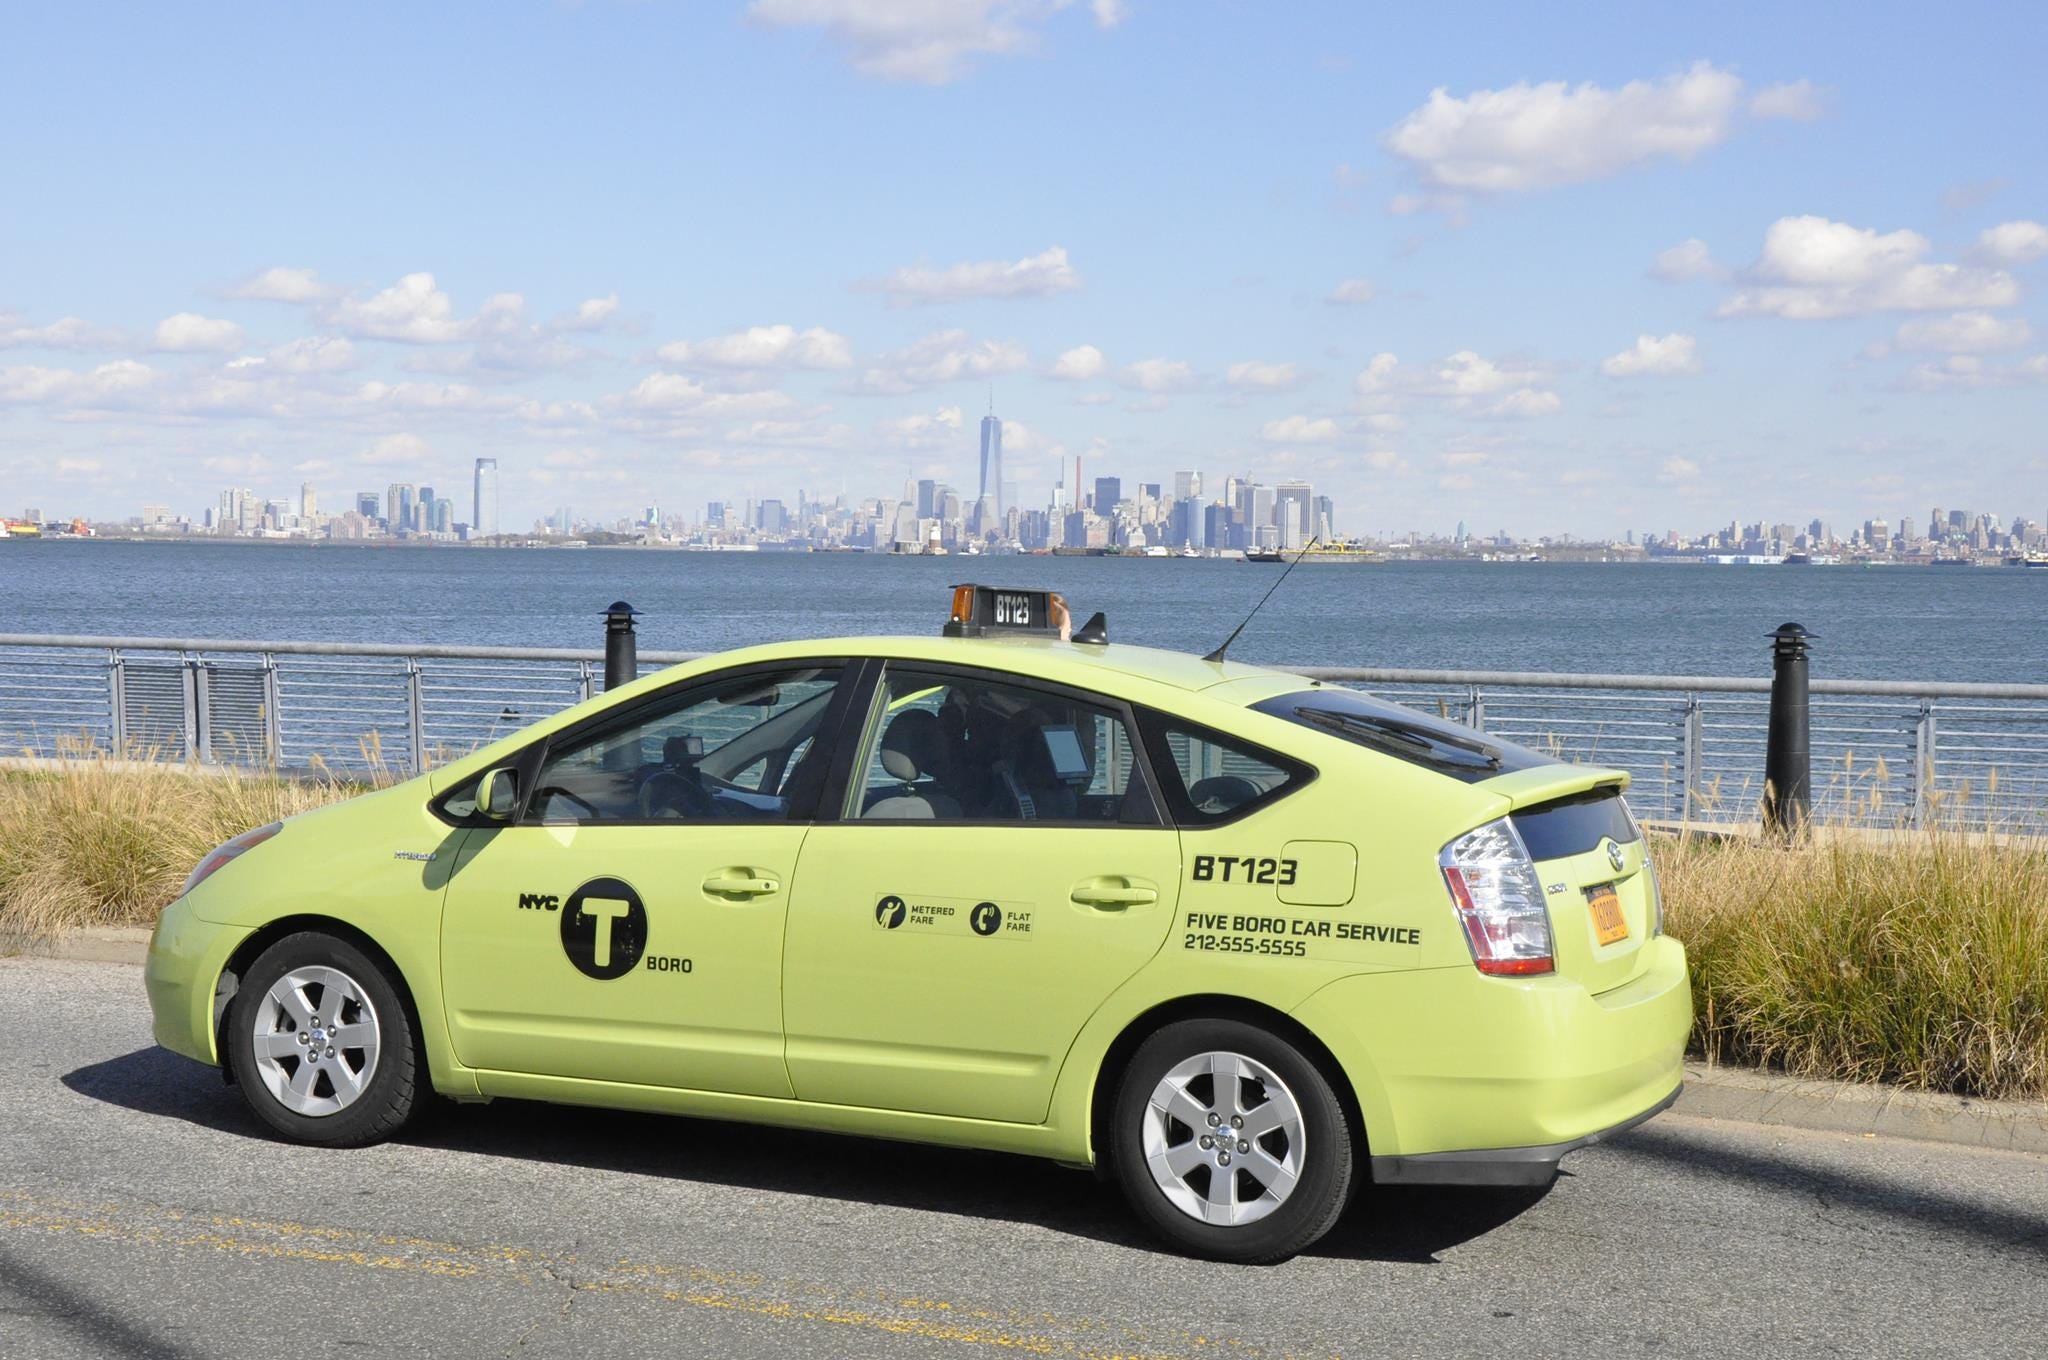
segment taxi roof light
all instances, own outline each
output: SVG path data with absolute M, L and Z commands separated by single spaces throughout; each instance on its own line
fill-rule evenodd
M 942 631 L 946 637 L 1041 636 L 1081 642 L 1107 643 L 1107 620 L 1097 612 L 1077 634 L 1074 629 L 1071 612 L 1064 598 L 1057 592 L 1035 589 L 1013 589 L 966 583 L 954 586 L 949 618 Z
M 1475 829 L 1447 845 L 1439 855 L 1440 866 L 1475 963 L 1480 972 L 1495 976 L 1525 976 L 1553 972 L 1555 964 L 1548 909 L 1534 863 L 1510 820 L 1502 818 Z

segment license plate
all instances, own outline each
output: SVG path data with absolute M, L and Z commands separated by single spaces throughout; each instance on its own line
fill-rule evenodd
M 1604 946 L 1629 937 L 1628 924 L 1615 888 L 1611 884 L 1585 889 L 1585 895 L 1588 903 L 1597 943 Z

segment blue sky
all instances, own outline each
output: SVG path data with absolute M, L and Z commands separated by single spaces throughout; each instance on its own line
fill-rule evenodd
M 397 479 L 458 488 L 476 454 L 500 458 L 509 524 L 566 504 L 591 515 L 754 495 L 892 494 L 910 474 L 972 485 L 975 425 L 993 386 L 1027 504 L 1041 502 L 1065 457 L 1127 480 L 1169 480 L 1174 469 L 1308 478 L 1337 498 L 1342 529 L 1612 533 L 1743 520 L 1924 516 L 1934 503 L 2048 520 L 2048 193 L 2042 23 L 2028 6 L 1602 6 L 1481 8 L 995 0 L 704 0 L 698 4 L 10 7 L 0 59 L 0 510 L 126 516 L 151 500 L 194 514 L 230 483 L 282 498 L 310 480 L 328 504 Z

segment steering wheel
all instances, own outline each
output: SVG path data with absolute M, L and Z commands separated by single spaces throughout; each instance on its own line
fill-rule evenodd
M 694 770 L 664 769 L 649 777 L 640 787 L 638 798 L 641 814 L 648 819 L 665 818 L 709 819 L 718 815 L 712 793 L 704 788 Z

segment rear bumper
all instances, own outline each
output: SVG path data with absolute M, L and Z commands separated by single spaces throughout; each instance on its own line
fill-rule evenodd
M 1660 937 L 1644 944 L 1644 971 L 1620 987 L 1596 994 L 1566 977 L 1488 978 L 1467 967 L 1356 975 L 1328 984 L 1295 1010 L 1293 1015 L 1325 1043 L 1350 1079 L 1380 1179 L 1491 1184 L 1542 1183 L 1565 1152 L 1609 1136 L 1664 1107 L 1680 1087 L 1692 1009 L 1685 950 L 1675 939 Z
M 1669 1108 L 1677 1100 L 1681 1090 L 1675 1088 L 1653 1106 L 1621 1122 L 1565 1142 L 1525 1147 L 1371 1157 L 1371 1170 L 1374 1183 L 1397 1185 L 1544 1186 L 1555 1178 L 1561 1159 L 1567 1154 L 1628 1131 Z

